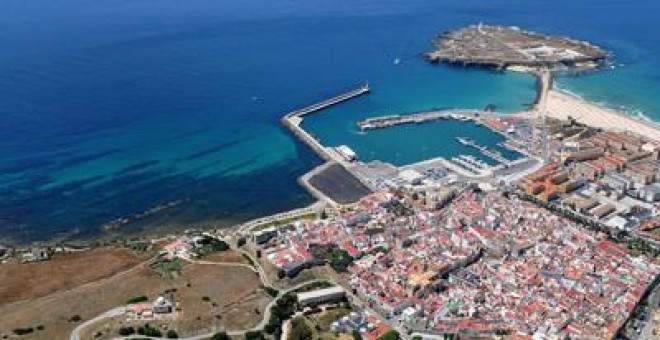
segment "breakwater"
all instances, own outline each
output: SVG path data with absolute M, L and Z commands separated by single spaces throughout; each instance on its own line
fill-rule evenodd
M 400 115 L 392 115 L 370 118 L 358 121 L 356 126 L 362 131 L 386 128 L 398 125 L 411 124 L 417 124 L 447 119 L 462 120 L 464 121 L 471 120 L 475 121 L 479 118 L 485 115 L 494 115 L 492 113 L 476 110 L 445 110 L 439 111 L 424 112 L 412 114 Z
M 370 93 L 370 86 L 366 84 L 355 89 L 303 108 L 298 110 L 293 111 L 287 114 L 282 118 L 282 122 L 294 135 L 300 139 L 311 148 L 322 158 L 327 161 L 338 160 L 338 155 L 324 146 L 315 138 L 306 131 L 300 127 L 304 116 L 314 113 L 349 100 Z

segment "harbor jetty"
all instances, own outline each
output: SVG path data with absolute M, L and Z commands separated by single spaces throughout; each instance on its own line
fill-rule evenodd
M 533 69 L 545 68 L 555 71 L 584 71 L 598 68 L 606 64 L 609 54 L 603 49 L 588 42 L 565 37 L 553 36 L 525 30 L 516 27 L 494 26 L 479 24 L 444 33 L 434 40 L 434 50 L 425 54 L 424 57 L 431 62 L 439 62 L 464 66 L 478 66 L 527 72 Z
M 299 182 L 308 192 L 321 201 L 325 202 L 334 207 L 340 205 L 353 203 L 372 191 L 348 170 L 349 163 L 356 157 L 347 145 L 334 148 L 325 146 L 301 127 L 304 117 L 335 105 L 369 93 L 371 88 L 366 84 L 352 90 L 306 107 L 291 112 L 285 115 L 281 121 L 293 134 L 314 150 L 326 162 L 299 178 Z
M 476 110 L 443 110 L 437 111 L 425 112 L 401 115 L 392 115 L 368 118 L 357 122 L 357 127 L 362 131 L 386 128 L 398 125 L 409 124 L 418 124 L 448 119 L 466 121 L 470 120 L 475 121 L 484 115 L 494 115 L 493 113 Z
M 370 92 L 370 88 L 368 84 L 365 84 L 357 88 L 347 92 L 328 99 L 311 105 L 298 110 L 293 111 L 284 116 L 287 118 L 297 117 L 301 118 L 306 115 L 311 114 L 343 102 L 354 98 Z
M 285 115 L 281 120 L 284 125 L 296 136 L 315 151 L 320 157 L 327 161 L 338 160 L 341 156 L 337 155 L 335 151 L 322 145 L 317 139 L 301 128 L 303 118 L 308 115 L 363 95 L 371 92 L 368 83 L 355 89 L 300 109 L 291 112 Z

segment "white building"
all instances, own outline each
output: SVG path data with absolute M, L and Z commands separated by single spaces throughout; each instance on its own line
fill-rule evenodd
M 341 155 L 346 161 L 351 162 L 357 160 L 357 155 L 351 148 L 346 145 L 341 145 L 335 148 L 335 149 L 339 155 Z
M 299 305 L 305 307 L 303 306 L 318 305 L 323 303 L 332 302 L 336 302 L 342 300 L 346 295 L 345 291 L 342 287 L 338 286 L 333 286 L 333 287 L 311 291 L 309 292 L 298 293 L 297 296 Z

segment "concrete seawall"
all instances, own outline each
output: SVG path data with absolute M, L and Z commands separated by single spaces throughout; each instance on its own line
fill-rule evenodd
M 340 155 L 330 148 L 323 145 L 315 138 L 301 127 L 303 121 L 303 117 L 360 96 L 369 93 L 370 89 L 368 85 L 363 85 L 353 90 L 298 110 L 293 111 L 285 115 L 281 120 L 282 124 L 323 159 L 325 163 L 313 169 L 298 179 L 298 181 L 311 195 L 320 200 L 336 206 L 344 202 L 338 202 L 335 197 L 331 198 L 330 196 L 336 196 L 334 192 L 323 192 L 322 188 L 318 188 L 311 183 L 316 177 L 321 176 L 327 171 L 331 171 L 334 166 L 340 166 L 347 173 L 351 174 L 343 168 L 343 161 Z M 341 200 L 341 196 L 337 197 Z
M 326 148 L 321 144 L 313 137 L 299 126 L 299 125 L 302 120 L 297 117 L 286 118 L 285 116 L 282 120 L 283 125 L 287 127 L 294 135 L 307 145 L 325 161 L 330 161 L 333 159 Z M 294 120 L 298 120 L 298 122 L 294 122 Z
M 315 152 L 323 159 L 327 161 L 335 160 L 335 156 L 328 148 L 324 146 L 315 138 L 299 126 L 303 123 L 303 117 L 341 103 L 368 93 L 370 92 L 370 87 L 366 84 L 355 89 L 323 101 L 289 113 L 284 116 L 281 120 L 282 124 L 288 128 L 297 137 L 310 147 Z

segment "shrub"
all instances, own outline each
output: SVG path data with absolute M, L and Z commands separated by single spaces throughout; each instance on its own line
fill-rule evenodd
M 264 289 L 271 297 L 277 297 L 279 293 L 279 291 L 278 290 L 274 288 L 269 286 L 265 286 Z
M 202 298 L 202 302 L 203 301 L 207 302 L 210 301 L 210 297 L 206 296 L 203 296 Z
M 80 322 L 82 319 L 80 315 L 76 314 L 77 315 L 74 315 L 69 318 L 69 322 Z
M 15 328 L 12 332 L 16 335 L 24 335 L 29 334 L 34 332 L 34 329 L 31 327 L 27 327 L 25 328 Z
M 174 330 L 168 330 L 166 337 L 170 339 L 174 339 L 179 337 L 177 332 Z
M 291 327 L 290 332 L 287 339 L 298 340 L 311 340 L 313 333 L 302 317 L 295 317 L 291 322 Z
M 386 333 L 382 335 L 379 339 L 380 340 L 399 340 L 400 338 L 399 334 L 398 332 L 394 330 L 391 330 Z
M 135 334 L 136 332 L 134 328 L 129 326 L 128 327 L 124 326 L 123 326 L 121 327 L 120 327 L 118 332 L 120 336 L 127 336 Z
M 241 247 L 245 245 L 246 243 L 247 242 L 245 237 L 238 239 L 237 243 L 237 247 Z
M 263 334 L 259 331 L 249 331 L 245 333 L 245 339 L 248 340 L 263 340 L 264 338 Z
M 36 330 L 42 331 L 42 329 L 43 331 L 45 327 L 42 325 L 38 325 L 37 327 L 36 325 Z
M 155 337 L 161 337 L 162 335 L 161 331 L 147 323 L 143 327 L 139 327 L 137 331 L 138 334 L 146 336 Z
M 139 295 L 131 297 L 127 300 L 127 304 L 131 304 L 143 302 L 148 301 L 148 297 L 145 295 Z
M 218 332 L 213 335 L 210 340 L 229 340 L 230 338 L 227 334 L 226 332 Z

